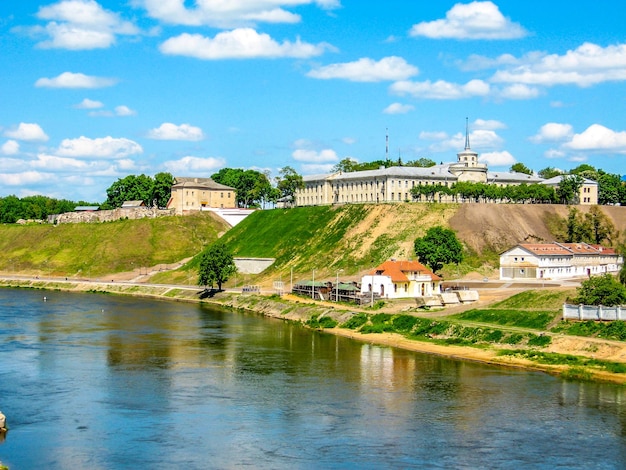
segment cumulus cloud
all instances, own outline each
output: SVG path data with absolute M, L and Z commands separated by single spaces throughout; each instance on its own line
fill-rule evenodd
M 15 155 L 19 153 L 20 146 L 18 142 L 14 140 L 9 140 L 3 144 L 0 148 L 0 151 L 5 155 Z
M 93 139 L 82 136 L 75 139 L 64 139 L 55 153 L 59 156 L 69 157 L 88 158 L 119 159 L 131 155 L 143 153 L 143 148 L 137 143 L 129 139 L 123 138 L 114 138 L 109 136 L 102 138 Z
M 206 60 L 229 59 L 264 58 L 280 58 L 284 57 L 299 58 L 307 58 L 323 54 L 325 50 L 333 48 L 329 45 L 324 43 L 315 45 L 303 42 L 298 37 L 295 42 L 285 41 L 278 43 L 267 34 L 258 32 L 250 28 L 241 28 L 219 33 L 213 38 L 207 37 L 197 34 L 184 33 L 178 36 L 168 39 L 158 47 L 163 54 L 187 56 Z
M 232 0 L 228 2 L 204 1 L 193 2 L 197 5 L 193 8 L 187 8 L 182 0 L 137 0 L 137 3 L 143 6 L 151 17 L 166 23 L 193 26 L 205 25 L 222 28 L 227 28 L 245 25 L 253 25 L 257 23 L 297 23 L 301 21 L 301 16 L 284 9 L 288 7 L 296 7 L 300 5 L 316 4 L 323 9 L 328 10 L 334 9 L 340 6 L 339 0 L 262 0 L 246 1 Z
M 36 15 L 40 19 L 49 21 L 44 28 L 35 28 L 33 32 L 44 34 L 49 38 L 37 44 L 43 48 L 57 48 L 75 50 L 85 50 L 110 47 L 116 40 L 116 35 L 136 35 L 139 31 L 131 22 L 122 20 L 118 14 L 104 9 L 95 0 L 64 0 L 57 3 L 41 7 Z
M 56 172 L 61 171 L 65 173 L 73 171 L 85 171 L 90 166 L 87 162 L 75 158 L 61 157 L 53 155 L 43 154 L 37 155 L 37 159 L 30 163 L 31 166 L 40 170 L 52 171 Z
M 178 125 L 171 123 L 163 123 L 160 127 L 153 129 L 148 132 L 148 138 L 159 140 L 172 140 L 195 141 L 199 141 L 204 139 L 204 134 L 201 128 L 184 123 L 185 124 Z
M 474 1 L 468 4 L 457 3 L 447 12 L 445 18 L 428 22 L 423 22 L 413 25 L 409 33 L 412 37 L 421 36 L 438 39 L 448 38 L 457 39 L 510 39 L 523 37 L 527 34 L 523 27 L 502 15 L 497 5 L 489 1 Z
M 427 81 L 422 82 L 400 81 L 393 83 L 390 88 L 391 92 L 402 96 L 409 95 L 416 98 L 429 99 L 438 99 L 443 100 L 469 98 L 479 96 L 487 96 L 491 89 L 489 84 L 481 80 L 476 79 L 470 81 L 463 85 L 448 82 L 441 80 L 435 82 Z
M 498 94 L 501 98 L 512 99 L 517 99 L 519 100 L 537 98 L 540 94 L 540 90 L 535 87 L 531 87 L 525 84 L 515 84 L 508 86 L 501 89 Z
M 334 164 L 305 164 L 301 165 L 302 174 L 321 174 L 330 173 L 334 167 Z
M 402 57 L 390 56 L 377 61 L 369 58 L 362 58 L 353 62 L 332 64 L 318 68 L 309 72 L 307 76 L 319 79 L 344 79 L 359 82 L 372 82 L 405 80 L 419 73 L 418 68 L 407 63 Z
M 43 181 L 49 180 L 50 176 L 46 173 L 35 171 L 22 171 L 24 172 L 10 173 L 0 173 L 0 183 L 7 186 L 12 186 L 21 187 L 25 185 L 42 182 Z
M 585 43 L 575 49 L 567 51 L 564 55 L 552 54 L 534 54 L 526 57 L 523 64 L 497 71 L 489 80 L 494 83 L 512 83 L 539 86 L 567 85 L 571 84 L 583 87 L 609 81 L 621 81 L 626 80 L 626 44 L 614 45 L 603 47 L 590 43 Z
M 116 79 L 102 77 L 90 76 L 81 73 L 63 72 L 59 76 L 51 78 L 40 78 L 35 83 L 35 87 L 62 88 L 100 88 L 113 86 L 117 83 Z
M 389 114 L 405 114 L 415 109 L 415 107 L 411 105 L 404 104 L 395 102 L 391 104 L 384 109 L 382 113 Z
M 503 129 L 507 128 L 506 124 L 496 120 L 490 120 L 476 119 L 473 123 L 472 127 L 475 129 L 481 129 L 492 130 Z
M 492 152 L 484 153 L 479 157 L 479 161 L 485 163 L 489 166 L 494 167 L 510 166 L 515 163 L 516 163 L 516 159 L 507 151 L 501 151 L 499 152 Z
M 115 114 L 118 116 L 128 116 L 137 115 L 136 111 L 124 105 L 120 105 L 120 106 L 115 107 Z
M 203 158 L 191 156 L 186 156 L 178 160 L 168 161 L 163 164 L 164 169 L 173 174 L 177 174 L 202 173 L 212 172 L 219 168 L 223 168 L 226 164 L 226 160 L 220 157 L 213 157 Z
M 104 107 L 104 105 L 102 102 L 85 98 L 82 102 L 74 106 L 75 108 L 80 109 L 98 109 Z
M 583 151 L 610 151 L 620 153 L 626 153 L 626 131 L 617 132 L 599 124 L 593 124 L 580 134 L 574 134 L 569 142 L 567 142 L 562 146 L 567 149 Z
M 573 134 L 573 129 L 571 125 L 559 123 L 547 123 L 541 127 L 537 134 L 529 138 L 530 141 L 534 143 L 555 142 L 569 140 Z
M 20 123 L 17 128 L 11 129 L 4 132 L 5 136 L 13 139 L 25 141 L 47 141 L 49 138 L 43 130 L 38 124 L 34 123 Z
M 298 161 L 308 162 L 317 164 L 322 163 L 333 162 L 337 162 L 339 158 L 335 151 L 331 149 L 324 149 L 320 151 L 309 149 L 296 149 L 292 154 L 293 158 Z

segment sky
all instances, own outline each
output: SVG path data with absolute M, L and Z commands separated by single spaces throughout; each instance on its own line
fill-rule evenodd
M 553 0 L 433 1 L 411 0 L 110 0 L 12 1 L 0 1 L 0 197 L 38 194 L 77 201 L 104 202 L 107 188 L 124 176 L 168 172 L 176 176 L 207 177 L 225 167 L 268 171 L 275 177 L 281 167 L 290 166 L 302 175 L 327 173 L 343 158 L 364 162 L 386 158 L 408 161 L 426 157 L 438 163 L 454 161 L 465 144 L 466 118 L 469 125 L 471 147 L 491 171 L 505 171 L 518 161 L 535 171 L 550 167 L 566 171 L 584 163 L 622 176 L 626 171 L 626 3 L 622 0 Z

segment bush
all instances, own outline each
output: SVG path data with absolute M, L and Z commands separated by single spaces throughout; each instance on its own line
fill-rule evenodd
M 530 339 L 528 341 L 528 345 L 531 346 L 544 347 L 550 344 L 551 342 L 551 337 L 546 335 L 530 335 Z
M 626 287 L 608 273 L 600 276 L 594 276 L 582 282 L 577 295 L 573 302 L 577 304 L 594 305 L 613 306 L 626 304 Z
M 392 320 L 392 323 L 396 331 L 403 332 L 407 332 L 411 331 L 418 321 L 416 317 L 409 315 L 399 315 Z
M 359 313 L 354 315 L 347 321 L 341 325 L 343 328 L 352 329 L 357 329 L 364 325 L 367 322 L 368 318 L 367 314 L 363 313 Z

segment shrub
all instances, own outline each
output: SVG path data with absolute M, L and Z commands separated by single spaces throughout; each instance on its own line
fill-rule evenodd
M 367 314 L 363 313 L 359 313 L 351 317 L 351 318 L 341 325 L 343 328 L 352 329 L 357 329 L 364 325 L 367 322 L 368 318 Z
M 546 335 L 535 335 L 531 334 L 527 344 L 530 346 L 545 347 L 551 343 L 551 337 Z
M 403 332 L 409 332 L 415 325 L 419 321 L 416 317 L 409 315 L 399 315 L 393 319 L 392 323 L 396 331 Z

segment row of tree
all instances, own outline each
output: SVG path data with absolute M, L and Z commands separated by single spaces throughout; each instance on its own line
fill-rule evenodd
M 121 207 L 125 201 L 142 201 L 147 207 L 152 207 L 165 208 L 171 195 L 171 188 L 174 183 L 174 177 L 169 173 L 165 172 L 161 172 L 152 177 L 142 174 L 138 176 L 134 175 L 129 175 L 114 182 L 107 190 L 107 201 L 102 205 L 102 209 L 113 209 Z
M 14 195 L 10 195 L 5 197 L 0 198 L 0 223 L 14 223 L 21 219 L 28 220 L 43 220 L 52 215 L 72 211 L 78 206 L 83 205 L 95 205 L 82 201 L 78 202 L 62 199 L 57 199 L 39 195 L 31 196 L 20 198 Z

